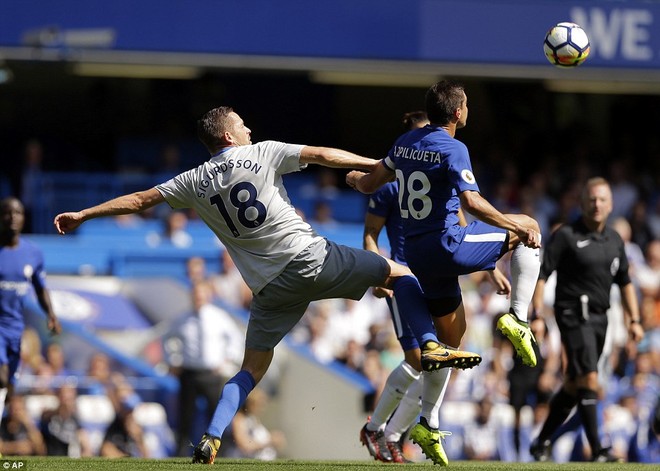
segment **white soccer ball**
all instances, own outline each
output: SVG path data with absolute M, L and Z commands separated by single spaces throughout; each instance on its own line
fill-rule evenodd
M 575 67 L 583 63 L 589 55 L 590 49 L 590 44 L 589 39 L 586 33 L 579 25 L 569 22 L 561 22 L 551 28 L 546 34 L 543 47 L 546 57 L 551 64 L 560 67 Z

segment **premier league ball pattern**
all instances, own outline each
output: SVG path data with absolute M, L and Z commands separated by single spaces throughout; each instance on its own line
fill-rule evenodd
M 590 50 L 590 44 L 589 39 L 586 33 L 579 25 L 569 22 L 561 22 L 550 29 L 545 36 L 544 45 L 544 51 L 547 59 L 554 65 L 560 67 L 575 67 L 581 64 L 588 57 Z

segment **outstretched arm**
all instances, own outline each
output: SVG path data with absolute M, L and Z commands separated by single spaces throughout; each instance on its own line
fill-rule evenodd
M 371 171 L 378 163 L 378 161 L 367 157 L 360 156 L 344 150 L 333 148 L 323 147 L 305 146 L 301 151 L 300 158 L 300 162 L 306 164 L 316 164 L 333 168 L 340 168 L 357 169 Z
M 505 229 L 516 234 L 525 245 L 534 248 L 540 247 L 540 234 L 532 228 L 524 226 L 503 214 L 494 207 L 476 191 L 463 191 L 459 196 L 461 203 L 461 207 L 466 211 L 485 223 Z
M 358 171 L 349 172 L 346 177 L 346 183 L 352 188 L 356 189 L 361 192 L 367 194 L 373 193 L 386 183 L 394 179 L 394 173 L 382 164 L 378 164 L 370 173 L 366 173 Z
M 156 188 L 151 189 L 122 196 L 105 202 L 93 207 L 76 212 L 70 212 L 58 214 L 54 220 L 54 224 L 59 234 L 64 234 L 77 228 L 84 222 L 90 219 L 101 217 L 135 213 L 145 210 L 158 204 L 166 200 Z

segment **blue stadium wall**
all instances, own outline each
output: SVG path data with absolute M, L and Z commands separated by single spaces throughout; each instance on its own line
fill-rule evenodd
M 540 48 L 545 30 L 558 21 L 573 21 L 582 25 L 590 35 L 593 47 L 589 65 L 609 68 L 660 69 L 660 3 L 645 1 L 542 1 L 513 0 L 505 1 L 468 0 L 451 1 L 433 0 L 167 0 L 99 0 L 46 2 L 42 0 L 0 0 L 0 49 L 24 46 L 25 33 L 49 27 L 61 32 L 110 27 L 113 33 L 112 50 L 123 51 L 175 52 L 292 57 L 427 61 L 487 64 L 547 65 Z M 57 47 L 58 38 L 48 45 Z

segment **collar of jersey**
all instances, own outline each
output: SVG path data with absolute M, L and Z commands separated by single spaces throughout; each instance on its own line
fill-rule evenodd
M 212 156 L 211 158 L 214 158 L 221 155 L 226 152 L 236 147 L 237 146 L 229 146 L 222 148 L 220 151 L 213 155 Z

